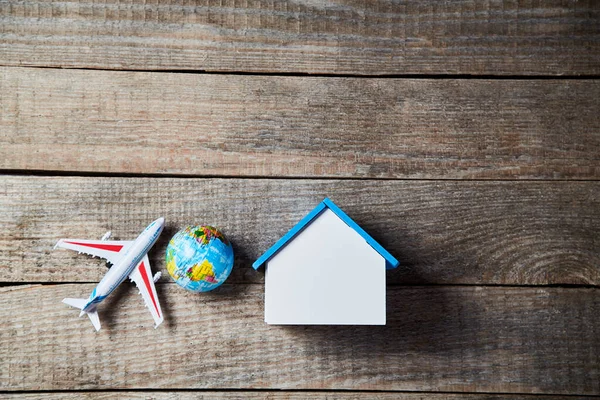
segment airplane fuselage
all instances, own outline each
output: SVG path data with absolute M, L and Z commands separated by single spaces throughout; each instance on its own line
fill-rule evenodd
M 114 265 L 110 269 L 92 292 L 87 303 L 82 311 L 88 311 L 94 308 L 117 288 L 132 272 L 148 252 L 158 239 L 164 227 L 164 218 L 159 218 L 151 223 L 129 246 L 121 259 Z

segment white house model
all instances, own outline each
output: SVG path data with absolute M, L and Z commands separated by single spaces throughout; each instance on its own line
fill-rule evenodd
M 385 270 L 398 267 L 398 261 L 391 255 L 329 199 L 325 199 L 254 263 L 255 270 L 266 263 L 265 294 L 265 322 L 269 324 L 290 325 L 316 325 L 320 324 L 345 325 L 386 325 L 386 287 Z

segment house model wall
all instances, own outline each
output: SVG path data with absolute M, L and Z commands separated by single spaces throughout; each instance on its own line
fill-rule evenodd
M 265 322 L 272 324 L 299 324 L 385 325 L 386 321 L 386 300 L 385 268 L 395 268 L 399 263 L 336 206 L 330 200 L 326 199 L 253 264 L 256 269 L 266 263 L 265 294 Z

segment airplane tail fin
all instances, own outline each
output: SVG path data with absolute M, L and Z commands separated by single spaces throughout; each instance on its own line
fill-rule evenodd
M 101 327 L 99 317 L 97 312 L 94 308 L 94 310 L 87 312 L 87 314 L 94 327 L 97 330 L 95 331 L 99 331 Z
M 80 314 L 80 318 L 83 314 L 87 314 L 95 329 L 99 331 L 101 327 L 98 314 L 95 307 L 88 311 L 84 311 L 84 309 L 88 303 L 88 299 L 68 298 L 63 299 L 63 303 L 82 310 Z

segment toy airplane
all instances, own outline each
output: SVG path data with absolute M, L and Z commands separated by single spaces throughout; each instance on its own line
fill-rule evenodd
M 156 242 L 164 227 L 164 218 L 159 218 L 151 223 L 134 241 L 115 241 L 109 240 L 110 232 L 106 233 L 100 241 L 73 239 L 62 239 L 54 246 L 77 251 L 105 259 L 113 265 L 92 292 L 88 299 L 64 298 L 63 303 L 81 309 L 80 317 L 87 313 L 96 331 L 100 330 L 100 323 L 97 311 L 97 305 L 111 293 L 128 277 L 136 284 L 156 324 L 155 329 L 164 321 L 154 283 L 160 278 L 160 271 L 152 278 L 149 260 L 147 254 L 150 249 Z

